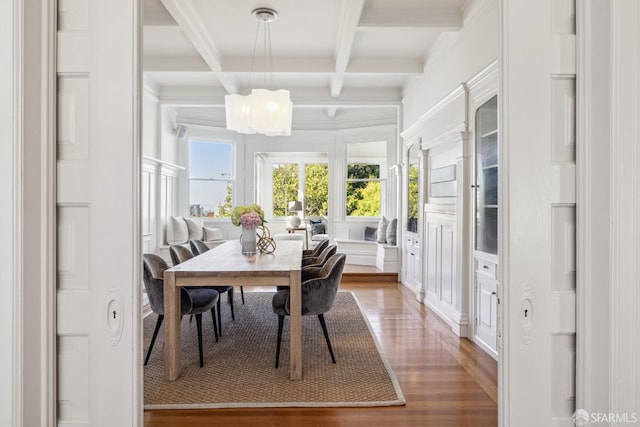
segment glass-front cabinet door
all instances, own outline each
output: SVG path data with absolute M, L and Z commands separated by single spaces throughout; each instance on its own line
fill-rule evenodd
M 494 255 L 498 255 L 498 137 L 497 114 L 497 97 L 496 95 L 476 110 L 475 155 L 476 162 L 475 175 L 476 204 L 475 209 L 475 250 Z
M 420 149 L 419 144 L 414 144 L 409 148 L 408 155 L 408 186 L 407 190 L 408 206 L 407 227 L 407 231 L 413 233 L 418 233 L 418 227 L 419 210 L 420 196 L 419 163 Z

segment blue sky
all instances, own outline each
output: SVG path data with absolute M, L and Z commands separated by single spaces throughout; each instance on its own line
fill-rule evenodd
M 202 178 L 206 179 L 213 178 L 218 179 L 233 178 L 233 145 L 226 143 L 217 143 L 208 141 L 192 140 L 190 143 L 190 161 L 189 178 Z M 191 183 L 190 200 L 190 204 L 199 204 L 203 206 L 205 210 L 213 210 L 217 213 L 217 208 L 219 204 L 223 202 L 226 195 L 226 181 L 194 181 Z

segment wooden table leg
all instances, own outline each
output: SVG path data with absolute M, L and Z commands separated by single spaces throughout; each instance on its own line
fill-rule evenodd
M 290 380 L 302 380 L 302 327 L 301 304 L 301 270 L 292 270 L 289 277 L 290 281 Z
M 181 297 L 180 288 L 175 285 L 175 273 L 166 271 L 164 275 L 164 330 L 165 344 L 164 348 L 165 368 L 165 378 L 170 381 L 176 380 L 179 376 L 181 368 L 181 339 L 180 320 L 181 314 L 180 310 L 181 304 Z

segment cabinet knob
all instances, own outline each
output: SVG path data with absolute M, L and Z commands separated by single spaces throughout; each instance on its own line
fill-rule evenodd
M 493 295 L 497 295 L 497 293 L 498 292 L 494 291 L 490 294 Z

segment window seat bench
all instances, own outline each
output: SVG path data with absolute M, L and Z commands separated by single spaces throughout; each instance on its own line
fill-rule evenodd
M 372 241 L 343 239 L 335 239 L 338 247 L 338 252 L 347 254 L 347 264 L 375 266 L 379 271 L 397 273 L 399 270 L 399 250 L 398 246 L 385 244 Z

